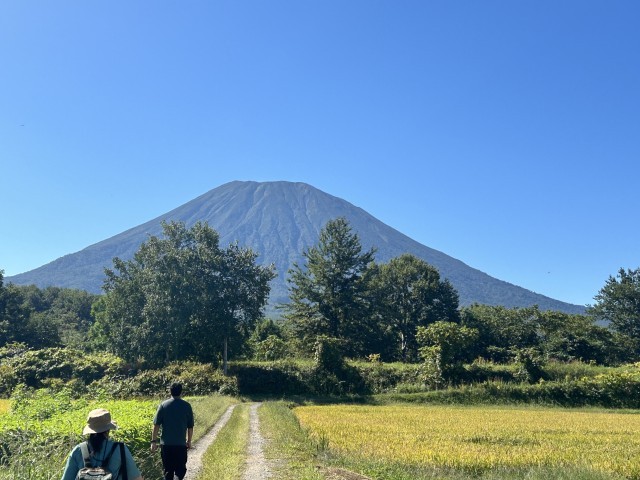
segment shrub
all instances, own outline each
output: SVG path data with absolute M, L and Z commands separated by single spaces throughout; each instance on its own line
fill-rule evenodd
M 235 364 L 230 365 L 229 373 L 237 378 L 237 384 L 239 392 L 243 394 L 264 394 L 287 395 L 296 395 L 309 393 L 309 389 L 304 379 L 310 368 L 299 367 L 292 361 L 275 361 L 277 362 L 257 363 Z
M 146 397 L 163 396 L 167 394 L 169 385 L 175 381 L 182 383 L 185 395 L 204 395 L 221 391 L 230 392 L 237 391 L 237 380 L 231 377 L 225 377 L 223 373 L 209 364 L 203 364 L 192 362 L 175 362 L 162 369 L 142 371 L 132 377 L 124 377 L 120 376 L 106 377 L 96 382 L 92 386 L 95 391 L 102 390 L 118 398 L 133 397 Z
M 88 384 L 107 375 L 122 373 L 125 368 L 124 361 L 111 354 L 88 354 L 79 350 L 64 348 L 46 348 L 48 349 L 26 351 L 14 356 L 7 357 L 2 361 L 2 365 L 11 368 L 15 373 L 15 379 L 0 374 L 0 386 L 10 387 L 18 383 L 22 383 L 29 387 L 38 388 L 44 387 L 48 379 L 59 379 L 65 381 L 75 379 Z M 1 394 L 10 395 L 11 391 L 5 390 Z
M 390 400 L 433 403 L 533 403 L 557 405 L 565 407 L 574 407 L 591 406 L 607 408 L 625 408 L 636 409 L 640 408 L 640 370 L 634 368 L 627 371 L 619 371 L 576 380 L 557 382 L 542 381 L 535 384 L 518 383 L 488 382 L 473 386 L 466 386 L 421 393 L 391 394 L 384 397 Z
M 254 355 L 257 360 L 270 361 L 281 359 L 286 357 L 287 353 L 287 346 L 285 341 L 274 335 L 269 335 L 265 340 L 259 341 L 254 344 Z

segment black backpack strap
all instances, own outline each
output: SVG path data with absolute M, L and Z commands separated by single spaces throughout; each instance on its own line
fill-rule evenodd
M 112 446 L 111 450 L 107 456 L 104 459 L 101 464 L 102 468 L 106 467 L 118 445 L 118 443 L 114 442 L 114 443 Z
M 120 469 L 121 473 L 121 480 L 128 480 L 128 475 L 126 463 L 126 459 L 125 444 L 122 442 L 119 443 L 120 449 L 121 465 Z

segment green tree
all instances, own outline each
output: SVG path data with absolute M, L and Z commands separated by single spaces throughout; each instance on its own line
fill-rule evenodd
M 569 314 L 557 311 L 544 311 L 539 314 L 540 349 L 546 358 L 568 362 L 572 361 L 593 362 L 604 365 L 609 365 L 627 362 L 631 359 L 629 350 L 625 344 L 625 340 L 619 334 L 604 326 L 598 325 L 593 317 L 587 315 Z
M 263 267 L 255 265 L 257 254 L 250 250 L 241 248 L 235 244 L 229 246 L 222 254 L 224 275 L 217 296 L 213 295 L 213 299 L 207 298 L 207 303 L 218 305 L 224 338 L 223 355 L 224 373 L 227 374 L 227 354 L 228 344 L 231 339 L 240 339 L 243 343 L 251 334 L 256 324 L 263 316 L 263 308 L 267 301 L 270 289 L 269 282 L 276 276 L 273 267 Z M 212 290 L 204 289 L 209 298 Z
M 11 284 L 4 286 L 3 270 L 0 270 L 0 346 L 15 342 L 23 343 L 32 348 L 42 348 L 59 345 L 60 340 L 57 324 L 49 318 L 35 315 L 25 299 L 25 287 L 21 287 Z
M 206 224 L 198 222 L 190 230 L 182 223 L 163 223 L 163 239 L 153 236 L 143 243 L 130 262 L 114 258 L 114 269 L 106 269 L 105 295 L 95 306 L 96 323 L 93 329 L 98 344 L 118 353 L 128 360 L 145 360 L 152 365 L 166 364 L 171 361 L 193 359 L 210 362 L 222 356 L 225 368 L 229 344 L 239 347 L 248 336 L 266 303 L 269 291 L 269 282 L 274 276 L 272 267 L 258 266 L 255 262 L 257 255 L 250 250 L 231 245 L 225 249 L 219 248 L 219 234 Z
M 21 338 L 25 336 L 26 327 L 28 320 L 28 312 L 23 309 L 21 305 L 21 300 L 14 290 L 4 285 L 4 271 L 0 269 L 0 345 L 4 345 L 11 342 L 19 342 Z
M 365 353 L 370 339 L 374 336 L 373 325 L 369 320 L 367 274 L 368 265 L 373 262 L 375 249 L 363 252 L 358 235 L 353 232 L 347 220 L 341 217 L 328 222 L 320 232 L 318 244 L 303 252 L 306 265 L 300 266 L 296 263 L 288 273 L 290 303 L 283 306 L 287 320 L 291 322 L 295 336 L 302 341 L 308 351 L 313 347 L 317 338 L 321 336 L 347 340 L 346 355 L 355 356 Z
M 597 302 L 587 310 L 588 312 L 598 319 L 608 321 L 611 328 L 620 333 L 626 335 L 638 343 L 637 353 L 640 353 L 640 268 L 634 270 L 621 268 L 616 277 L 610 276 L 605 284 L 594 298 Z
M 494 306 L 475 304 L 461 309 L 461 324 L 478 330 L 479 334 L 478 341 L 472 346 L 474 357 L 481 356 L 497 362 L 506 362 L 512 360 L 514 349 L 533 348 L 538 348 L 541 342 L 540 311 L 537 306 L 510 309 L 503 306 Z
M 417 330 L 417 340 L 420 347 L 420 354 L 425 362 L 425 378 L 428 383 L 438 388 L 446 381 L 455 381 L 461 377 L 463 370 L 463 362 L 470 360 L 470 346 L 478 339 L 478 330 L 462 326 L 457 323 L 444 321 L 438 321 L 426 327 L 419 326 Z
M 372 275 L 371 288 L 377 312 L 384 330 L 391 333 L 397 346 L 393 359 L 404 361 L 417 359 L 416 329 L 420 326 L 426 326 L 437 321 L 459 322 L 458 305 L 458 294 L 448 280 L 441 280 L 438 270 L 424 261 L 410 254 L 404 254 L 374 268 Z
M 29 328 L 35 332 L 40 332 L 39 335 L 46 344 L 45 346 L 54 346 L 50 339 L 55 338 L 63 345 L 82 349 L 86 344 L 88 331 L 94 320 L 91 314 L 92 306 L 99 296 L 82 290 L 56 287 L 52 286 L 41 289 L 33 285 L 16 287 L 22 298 L 22 306 L 30 312 Z

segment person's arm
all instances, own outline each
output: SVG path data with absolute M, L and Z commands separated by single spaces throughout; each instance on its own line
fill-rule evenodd
M 158 441 L 159 443 L 158 434 L 160 427 L 160 425 L 154 424 L 152 432 L 151 441 L 151 451 L 153 452 L 157 449 Z
M 193 433 L 193 427 L 191 427 L 187 429 L 187 448 L 189 449 L 191 448 L 191 444 Z
M 67 462 L 63 473 L 62 480 L 74 480 L 79 469 L 78 465 L 74 457 L 75 449 L 74 449 L 67 458 Z

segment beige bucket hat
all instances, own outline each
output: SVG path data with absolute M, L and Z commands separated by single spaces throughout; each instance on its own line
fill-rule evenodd
M 83 430 L 83 435 L 95 433 L 101 433 L 110 430 L 114 430 L 118 428 L 116 423 L 111 420 L 111 415 L 108 410 L 100 408 L 101 409 L 95 409 L 89 412 L 86 425 Z

